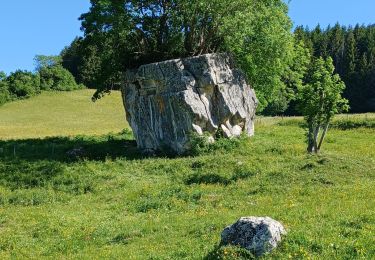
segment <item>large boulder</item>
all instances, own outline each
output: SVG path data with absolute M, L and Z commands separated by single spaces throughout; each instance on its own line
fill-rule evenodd
M 260 256 L 264 254 L 273 250 L 281 240 L 282 236 L 286 234 L 286 232 L 282 224 L 268 217 L 241 217 L 237 222 L 230 226 L 226 227 L 223 231 L 221 235 L 221 245 L 232 245 L 239 246 L 248 250 L 257 256 Z
M 189 148 L 191 133 L 200 135 L 207 133 L 213 137 L 219 130 L 227 137 L 239 136 L 243 132 L 250 136 L 254 135 L 254 120 L 257 103 L 255 93 L 247 83 L 244 74 L 234 67 L 229 55 L 223 54 L 209 54 L 189 58 L 170 60 L 141 66 L 138 70 L 125 72 L 125 80 L 122 90 L 123 99 L 128 121 L 133 130 L 138 146 L 142 150 L 151 152 L 166 149 L 180 154 L 186 152 Z

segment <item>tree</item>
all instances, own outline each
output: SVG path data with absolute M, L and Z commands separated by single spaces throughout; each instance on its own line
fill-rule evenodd
M 10 95 L 8 85 L 6 81 L 6 74 L 4 72 L 0 71 L 0 106 L 4 104 L 5 103 L 10 100 Z
M 310 50 L 306 48 L 304 42 L 294 37 L 294 41 L 293 52 L 290 60 L 282 76 L 283 87 L 279 89 L 278 93 L 274 97 L 273 101 L 268 105 L 264 112 L 265 114 L 270 115 L 291 114 L 289 113 L 295 114 L 295 104 L 293 103 L 295 100 L 296 94 L 303 84 L 303 81 L 306 75 L 309 66 L 311 62 L 311 57 Z
M 57 56 L 51 55 L 52 56 L 40 55 L 36 55 L 34 59 L 35 67 L 36 67 L 36 71 L 39 71 L 44 68 L 50 67 L 61 64 L 62 61 L 61 56 Z
M 314 152 L 317 153 L 320 151 L 322 144 L 327 132 L 330 123 L 335 114 L 349 110 L 348 101 L 340 96 L 345 88 L 344 82 L 340 79 L 339 75 L 334 73 L 333 59 L 331 58 L 324 59 L 320 57 L 314 61 L 309 71 L 305 84 L 300 89 L 298 94 L 299 106 L 299 110 L 304 116 L 307 126 L 308 131 L 307 138 L 308 146 L 307 151 L 310 153 Z
M 60 65 L 56 65 L 54 66 L 42 68 L 39 72 L 40 78 L 40 88 L 43 90 L 69 91 L 83 88 L 83 85 L 78 85 L 75 80 L 72 74 L 67 70 Z
M 347 36 L 346 43 L 346 54 L 344 58 L 345 58 L 345 72 L 347 77 L 350 77 L 354 75 L 356 71 L 357 55 L 358 54 L 355 36 L 352 30 L 350 30 Z
M 80 67 L 82 63 L 82 52 L 83 50 L 82 45 L 82 41 L 83 41 L 82 37 L 76 37 L 71 44 L 63 49 L 60 54 L 62 61 L 62 66 L 70 72 L 74 77 L 77 83 L 83 83 L 81 78 L 80 75 Z
M 68 91 L 83 88 L 83 86 L 76 83 L 75 79 L 71 73 L 67 69 L 63 68 L 62 64 L 62 60 L 61 56 L 53 56 L 37 55 L 34 59 L 36 65 L 36 69 L 38 73 L 40 80 L 40 90 L 49 90 Z
M 304 41 L 306 46 L 312 45 L 314 58 L 330 56 L 333 58 L 336 73 L 338 73 L 345 83 L 346 87 L 343 96 L 349 100 L 351 112 L 357 113 L 370 112 L 374 112 L 374 103 L 375 97 L 373 80 L 372 80 L 375 67 L 375 25 L 363 26 L 365 25 L 357 25 L 354 27 L 345 27 L 338 24 L 322 30 L 319 26 L 312 31 L 307 28 L 301 27 L 297 27 L 295 31 L 295 37 Z
M 40 93 L 40 78 L 38 73 L 34 74 L 30 72 L 18 70 L 9 75 L 6 80 L 9 87 L 9 91 L 11 95 L 15 98 L 27 98 L 35 95 Z
M 287 14 L 288 10 L 283 1 L 268 1 L 255 0 L 251 1 L 244 1 L 248 3 L 247 9 L 242 7 L 239 11 L 230 14 L 224 21 L 224 26 L 222 26 L 224 41 L 224 49 L 234 54 L 238 64 L 245 73 L 256 91 L 259 102 L 258 112 L 260 112 L 279 97 L 283 95 L 281 93 L 285 89 L 283 77 L 289 68 L 289 66 L 293 59 L 293 38 L 290 32 L 292 24 Z
M 165 60 L 215 52 L 228 52 L 232 53 L 254 87 L 263 108 L 271 101 L 276 90 L 282 87 L 281 78 L 292 50 L 291 22 L 287 14 L 287 5 L 281 0 L 235 0 L 231 1 L 219 0 L 205 1 L 193 0 L 91 0 L 91 10 L 80 17 L 85 35 L 82 44 L 85 50 L 82 54 L 82 70 L 85 80 L 90 81 L 90 86 L 97 88 L 96 98 L 113 87 L 115 83 L 120 82 L 123 72 L 128 69 L 136 68 L 143 64 Z
M 330 30 L 332 31 L 327 31 L 328 36 L 329 40 L 329 54 L 333 59 L 336 70 L 338 74 L 343 75 L 343 69 L 345 45 L 345 28 L 336 23 L 336 25 Z

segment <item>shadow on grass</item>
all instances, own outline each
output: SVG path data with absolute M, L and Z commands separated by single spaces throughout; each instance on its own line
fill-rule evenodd
M 55 137 L 40 139 L 32 139 L 0 141 L 0 186 L 6 187 L 12 190 L 40 188 L 41 187 L 49 187 L 55 190 L 76 194 L 81 194 L 91 192 L 95 189 L 95 176 L 85 167 L 83 171 L 79 168 L 66 171 L 66 166 L 77 162 L 88 161 L 103 161 L 107 159 L 116 159 L 121 158 L 127 160 L 147 158 L 137 148 L 136 142 L 133 140 L 132 133 L 128 131 L 124 131 L 121 133 L 95 137 L 87 136 L 65 137 Z M 0 197 L 5 195 L 0 192 Z
M 63 163 L 75 162 L 79 160 L 88 160 L 103 161 L 109 158 L 112 159 L 120 158 L 129 159 L 141 159 L 147 157 L 137 149 L 136 143 L 133 139 L 131 132 L 125 131 L 118 134 L 112 134 L 96 137 L 87 136 L 65 137 L 52 137 L 40 139 L 10 140 L 4 141 L 0 141 L 0 161 L 7 162 L 17 160 L 36 161 L 43 160 L 65 162 Z
M 185 185 L 204 184 L 215 184 L 227 186 L 228 185 L 237 182 L 237 181 L 247 179 L 252 177 L 256 175 L 255 171 L 243 169 L 242 168 L 240 169 L 235 170 L 234 174 L 233 174 L 229 176 L 223 176 L 219 174 L 215 173 L 208 173 L 200 172 L 200 171 L 187 176 L 184 181 Z
M 94 177 L 89 168 L 83 167 L 66 171 L 66 166 L 79 162 L 92 161 L 104 161 L 108 159 L 139 160 L 150 158 L 150 155 L 144 154 L 139 150 L 131 132 L 126 130 L 120 133 L 101 136 L 52 137 L 40 139 L 10 140 L 0 140 L 0 185 L 8 188 L 12 190 L 21 189 L 29 189 L 41 187 L 51 187 L 55 190 L 66 191 L 70 193 L 79 194 L 95 191 L 95 184 Z M 238 178 L 247 178 L 248 172 L 240 173 L 230 178 L 222 177 L 214 175 L 208 176 L 191 176 L 187 183 L 189 184 L 202 183 L 220 183 L 226 185 Z M 151 156 L 155 157 L 170 158 L 182 157 L 187 155 L 177 155 L 166 151 Z

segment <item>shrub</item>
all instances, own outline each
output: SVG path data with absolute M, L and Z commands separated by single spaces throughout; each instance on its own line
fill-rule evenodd
M 10 100 L 10 94 L 8 88 L 8 86 L 6 82 L 0 82 L 0 106 L 4 104 L 5 103 Z
M 190 136 L 190 152 L 189 150 L 190 155 L 199 155 L 219 150 L 223 150 L 228 151 L 233 150 L 240 146 L 241 142 L 245 140 L 247 137 L 243 135 L 237 138 L 225 138 L 217 134 L 214 139 L 207 132 L 203 135 L 199 135 L 195 133 L 191 133 Z
M 10 93 L 10 94 L 16 98 L 27 98 L 35 95 L 40 93 L 40 79 L 39 74 L 34 74 L 30 72 L 18 70 L 17 71 L 10 74 L 6 81 L 7 81 Z
M 8 85 L 5 79 L 6 79 L 6 77 L 5 73 L 1 72 L 0 73 L 0 106 L 7 102 L 10 98 L 10 94 L 9 92 Z
M 85 88 L 84 87 L 83 85 L 78 85 L 75 80 L 72 74 L 67 70 L 60 65 L 53 65 L 55 66 L 45 67 L 41 68 L 39 72 L 40 76 L 41 89 L 44 90 L 49 90 L 68 91 Z

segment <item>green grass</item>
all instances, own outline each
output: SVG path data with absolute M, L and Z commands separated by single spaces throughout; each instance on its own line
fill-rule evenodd
M 85 90 L 66 92 L 45 92 L 41 95 L 29 99 L 12 102 L 0 107 L 0 139 L 15 139 L 36 138 L 50 136 L 68 136 L 80 134 L 97 135 L 105 134 L 111 132 L 118 132 L 127 127 L 125 120 L 125 113 L 122 104 L 121 96 L 119 92 L 115 91 L 109 96 L 94 103 L 91 100 L 94 90 Z
M 256 136 L 239 142 L 223 141 L 208 152 L 192 157 L 145 157 L 138 152 L 130 131 L 93 137 L 91 131 L 102 131 L 102 125 L 90 130 L 85 136 L 4 140 L 0 142 L 0 259 L 48 258 L 111 259 L 231 259 L 251 257 L 234 247 L 219 248 L 221 230 L 242 216 L 270 216 L 282 222 L 288 230 L 288 234 L 278 248 L 264 259 L 375 259 L 375 129 L 370 127 L 359 127 L 347 129 L 334 128 L 330 130 L 321 156 L 310 156 L 305 153 L 304 130 L 298 126 L 301 119 L 282 119 L 260 118 L 257 122 Z M 65 152 L 82 146 L 83 150 L 79 157 L 68 156 Z M 108 114 L 104 121 L 115 126 L 117 119 Z M 81 121 L 90 121 L 91 115 L 86 115 Z M 65 135 L 64 129 L 57 133 Z M 296 123 L 284 123 L 289 120 Z

